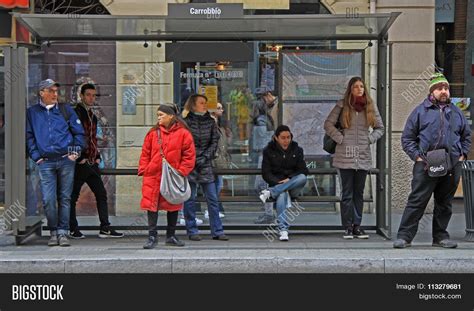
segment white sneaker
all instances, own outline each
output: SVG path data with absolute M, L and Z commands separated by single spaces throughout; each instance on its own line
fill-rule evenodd
M 288 231 L 281 231 L 280 234 L 279 240 L 282 241 L 289 241 L 289 238 Z
M 260 200 L 264 203 L 271 197 L 271 193 L 270 191 L 265 189 L 261 191 L 259 196 Z
M 195 218 L 196 222 L 197 225 L 201 225 L 203 222 L 203 220 L 198 218 Z M 179 220 L 179 224 L 181 225 L 185 225 L 186 223 L 185 224 L 185 220 L 184 218 L 180 218 Z
M 207 219 L 209 219 L 209 213 L 207 209 L 204 214 L 204 218 Z M 225 216 L 226 215 L 221 212 L 219 212 L 219 218 L 224 218 Z

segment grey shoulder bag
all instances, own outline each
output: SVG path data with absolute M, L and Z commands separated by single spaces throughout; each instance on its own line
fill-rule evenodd
M 162 159 L 162 172 L 160 188 L 160 193 L 169 203 L 174 204 L 181 204 L 189 199 L 191 195 L 191 188 L 189 183 L 187 177 L 183 176 L 174 168 L 169 164 L 165 157 L 163 152 L 162 145 L 161 134 L 160 129 L 157 129 L 158 138 L 158 142 L 160 147 L 160 152 Z

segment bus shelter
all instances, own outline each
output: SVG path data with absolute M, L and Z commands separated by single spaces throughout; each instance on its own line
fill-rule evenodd
M 400 13 L 343 15 L 208 15 L 200 17 L 160 16 L 132 16 L 15 14 L 15 18 L 30 30 L 35 44 L 17 44 L 1 47 L 5 55 L 5 71 L 11 75 L 5 82 L 6 124 L 6 206 L 23 206 L 22 212 L 11 218 L 11 227 L 19 243 L 32 232 L 41 234 L 43 218 L 34 173 L 34 166 L 25 154 L 25 117 L 27 107 L 35 103 L 36 83 L 46 78 L 58 80 L 68 89 L 61 95 L 65 101 L 77 101 L 77 86 L 94 76 L 109 81 L 100 86 L 101 111 L 95 111 L 103 121 L 100 136 L 115 138 L 101 146 L 108 162 L 102 164 L 103 177 L 110 186 L 109 210 L 117 209 L 112 226 L 124 230 L 146 230 L 146 223 L 141 220 L 138 205 L 134 211 L 126 208 L 139 202 L 140 179 L 136 175 L 140 144 L 146 130 L 153 124 L 156 105 L 165 101 L 182 102 L 190 92 L 200 91 L 212 98 L 218 92 L 214 102 L 223 101 L 234 138 L 230 148 L 233 161 L 229 166 L 216 168 L 216 173 L 224 177 L 226 192 L 221 201 L 232 206 L 223 226 L 228 230 L 261 229 L 265 227 L 239 217 L 247 206 L 258 204 L 256 192 L 259 177 L 258 154 L 252 151 L 252 129 L 245 124 L 249 108 L 261 88 L 273 90 L 279 99 L 274 119 L 280 124 L 289 124 L 305 151 L 310 174 L 308 186 L 300 201 L 311 212 L 325 211 L 328 207 L 336 209 L 340 201 L 337 170 L 330 166 L 330 156 L 322 151 L 323 122 L 351 75 L 366 77 L 386 128 L 386 134 L 376 143 L 374 169 L 370 170 L 368 209 L 374 215 L 363 227 L 389 238 L 391 230 L 391 157 L 391 62 L 388 30 Z M 294 230 L 340 229 L 338 212 L 328 217 L 306 218 L 291 225 Z M 350 44 L 366 42 L 365 48 L 355 48 Z M 96 229 L 95 225 L 81 225 L 81 230 Z M 365 51 L 374 45 L 371 58 Z

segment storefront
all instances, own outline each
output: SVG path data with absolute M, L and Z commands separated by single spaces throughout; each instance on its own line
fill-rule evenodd
M 61 82 L 60 99 L 66 102 L 76 103 L 78 87 L 89 80 L 96 84 L 100 95 L 95 112 L 100 121 L 99 142 L 103 157 L 102 166 L 107 189 L 110 214 L 117 216 L 111 223 L 121 229 L 144 229 L 144 224 L 138 221 L 142 214 L 139 209 L 141 179 L 135 175 L 144 135 L 156 121 L 156 108 L 160 103 L 173 102 L 182 105 L 189 94 L 199 92 L 208 95 L 211 110 L 215 110 L 219 102 L 223 108 L 222 124 L 227 128 L 229 161 L 217 170 L 224 180 L 224 188 L 221 197 L 225 207 L 224 226 L 229 229 L 257 229 L 263 227 L 252 222 L 262 209 L 256 194 L 262 184 L 258 169 L 262 146 L 256 134 L 254 119 L 262 92 L 271 91 L 275 99 L 272 103 L 271 114 L 274 124 L 286 124 L 291 127 L 297 141 L 305 150 L 307 164 L 311 172 L 300 200 L 305 210 L 291 227 L 297 229 L 337 229 L 339 222 L 338 207 L 339 193 L 337 173 L 330 165 L 330 156 L 322 150 L 323 122 L 336 100 L 341 98 L 350 76 L 362 76 L 369 80 L 366 49 L 344 48 L 345 42 L 377 42 L 377 84 L 369 86 L 376 91 L 376 100 L 388 133 L 390 133 L 390 102 L 389 97 L 390 65 L 387 31 L 399 14 L 321 15 L 283 16 L 243 15 L 241 8 L 232 4 L 229 12 L 221 5 L 221 11 L 202 15 L 184 16 L 189 10 L 170 12 L 168 16 L 77 16 L 17 14 L 17 19 L 29 28 L 39 46 L 7 47 L 5 68 L 17 68 L 18 80 L 6 86 L 6 112 L 13 122 L 6 129 L 6 140 L 12 147 L 6 154 L 7 180 L 6 207 L 18 201 L 26 207 L 25 217 L 20 217 L 13 225 L 16 235 L 22 237 L 35 228 L 42 214 L 41 201 L 35 165 L 19 155 L 25 154 L 25 110 L 36 101 L 36 86 L 41 79 L 52 78 Z M 367 217 L 366 227 L 388 237 L 390 230 L 390 135 L 386 135 L 376 145 L 375 167 L 366 188 L 367 211 L 374 217 Z M 79 203 L 78 215 L 96 215 L 94 196 L 84 187 Z M 89 222 L 87 228 L 95 228 L 95 222 Z

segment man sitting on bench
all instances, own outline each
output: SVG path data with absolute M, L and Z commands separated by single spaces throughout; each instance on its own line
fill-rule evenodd
M 261 191 L 259 196 L 262 202 L 272 199 L 276 200 L 276 205 L 278 226 L 280 233 L 279 241 L 289 241 L 288 233 L 289 225 L 287 219 L 286 209 L 291 207 L 291 199 L 295 199 L 305 185 L 307 180 L 306 176 L 309 172 L 305 164 L 303 149 L 293 140 L 293 136 L 288 126 L 284 125 L 280 125 L 275 131 L 272 139 L 263 150 L 262 175 L 263 179 L 269 184 L 269 188 Z

